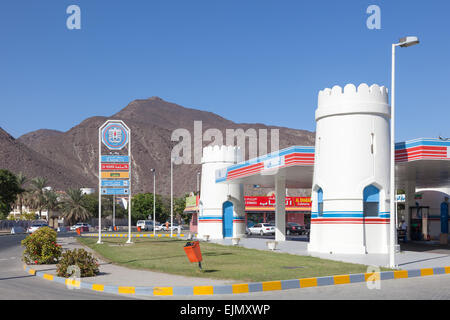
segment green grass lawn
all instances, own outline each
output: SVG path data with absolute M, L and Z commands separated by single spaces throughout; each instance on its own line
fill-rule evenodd
M 214 244 L 202 242 L 200 243 L 203 259 L 203 271 L 199 270 L 197 263 L 190 263 L 186 256 L 183 248 L 187 240 L 171 239 L 133 239 L 134 245 L 125 245 L 123 239 L 102 238 L 103 244 L 96 244 L 97 238 L 77 238 L 81 243 L 93 249 L 106 260 L 129 268 L 144 269 L 173 274 L 208 278 L 237 280 L 250 282 L 293 279 L 355 273 L 363 273 L 367 271 L 367 266 L 322 259 L 306 256 L 302 256 Z

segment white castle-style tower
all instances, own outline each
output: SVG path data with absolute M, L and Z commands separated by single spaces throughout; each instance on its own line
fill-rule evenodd
M 243 189 L 242 184 L 216 184 L 216 170 L 225 168 L 231 165 L 242 161 L 243 157 L 240 148 L 231 146 L 208 146 L 203 149 L 202 165 L 201 188 L 199 208 L 198 229 L 198 237 L 203 238 L 208 234 L 210 239 L 219 239 L 245 236 L 245 207 Z
M 363 83 L 357 88 L 352 84 L 347 84 L 343 90 L 338 86 L 320 91 L 318 97 L 318 107 L 316 111 L 316 131 L 315 164 L 313 182 L 310 242 L 308 250 L 312 252 L 361 254 L 368 253 L 389 253 L 389 202 L 390 152 L 390 109 L 387 88 L 376 85 L 369 86 Z

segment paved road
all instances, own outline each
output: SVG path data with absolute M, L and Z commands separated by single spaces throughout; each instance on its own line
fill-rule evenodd
M 116 295 L 104 294 L 82 289 L 69 290 L 65 286 L 47 281 L 35 276 L 27 275 L 23 270 L 23 264 L 21 260 L 22 249 L 20 246 L 20 241 L 25 238 L 25 235 L 12 235 L 8 236 L 0 236 L 0 299 L 10 300 L 11 299 L 30 300 L 81 299 L 86 299 L 90 300 L 99 299 L 126 299 L 126 297 Z
M 365 283 L 348 284 L 335 286 L 319 287 L 235 295 L 226 295 L 175 297 L 165 297 L 161 298 L 151 297 L 136 297 L 149 299 L 178 300 L 182 299 L 193 300 L 301 300 L 320 299 L 373 300 L 396 299 L 406 300 L 417 299 L 450 299 L 450 274 L 437 276 L 392 280 L 385 280 L 380 282 L 380 289 L 369 290 Z M 24 235 L 0 236 L 0 299 L 39 299 L 43 300 L 62 299 L 128 299 L 128 297 L 98 293 L 87 290 L 69 290 L 59 284 L 50 282 L 37 277 L 26 275 L 22 268 L 20 240 L 24 238 Z

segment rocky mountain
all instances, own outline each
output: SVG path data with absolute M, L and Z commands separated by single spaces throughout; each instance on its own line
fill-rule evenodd
M 57 189 L 66 189 L 72 187 L 80 187 L 89 184 L 90 180 L 72 168 L 60 165 L 51 160 L 45 156 L 29 148 L 19 141 L 15 139 L 2 129 L 0 127 L 0 168 L 9 170 L 16 173 L 22 172 L 30 179 L 37 176 L 45 177 L 50 185 Z
M 51 130 L 39 130 L 24 135 L 17 139 L 0 137 L 0 147 L 6 140 L 17 147 L 1 151 L 0 167 L 5 166 L 16 172 L 23 171 L 30 176 L 40 175 L 49 177 L 49 181 L 57 188 L 71 186 L 97 187 L 98 183 L 98 129 L 107 119 L 123 120 L 132 131 L 132 176 L 133 192 L 153 192 L 153 176 L 149 169 L 156 168 L 157 193 L 170 194 L 170 159 L 172 147 L 178 142 L 171 142 L 172 132 L 176 129 L 187 129 L 191 134 L 193 147 L 194 133 L 194 121 L 202 121 L 202 133 L 211 128 L 219 129 L 223 133 L 224 141 L 226 136 L 225 129 L 268 129 L 270 142 L 270 129 L 280 129 L 280 149 L 293 145 L 314 145 L 314 134 L 308 131 L 269 126 L 261 124 L 238 124 L 210 112 L 187 108 L 163 100 L 157 97 L 153 97 L 145 100 L 135 100 L 119 112 L 109 117 L 91 117 L 66 132 L 62 132 Z M 199 164 L 182 164 L 174 166 L 174 194 L 178 196 L 196 189 L 196 173 L 201 170 Z M 22 153 L 27 154 L 30 161 L 24 162 Z M 41 170 L 43 164 L 47 164 L 46 170 Z M 17 158 L 15 163 L 11 161 L 13 157 Z M 211 142 L 204 142 L 203 146 L 207 145 Z M 269 144 L 266 150 L 271 150 Z

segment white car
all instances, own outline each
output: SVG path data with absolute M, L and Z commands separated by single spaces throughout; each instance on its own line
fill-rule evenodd
M 27 233 L 32 233 L 43 227 L 48 227 L 48 224 L 46 222 L 40 221 L 36 221 L 38 222 L 33 222 L 31 226 L 27 229 Z
M 275 226 L 271 224 L 267 223 L 258 223 L 253 226 L 248 228 L 249 234 L 258 234 L 262 236 L 264 235 L 271 234 L 275 234 Z
M 157 223 L 155 225 L 155 231 L 162 231 L 163 230 L 163 226 L 161 224 Z
M 77 228 L 84 227 L 90 228 L 91 226 L 87 223 L 82 223 L 80 222 L 70 227 L 71 232 L 72 231 L 76 231 Z
M 141 230 L 149 231 L 153 231 L 153 221 L 151 220 L 138 220 L 136 226 L 141 228 Z
M 162 230 L 166 231 L 170 231 L 172 230 L 176 232 L 181 231 L 183 229 L 181 225 L 175 224 L 172 226 L 169 222 L 169 226 L 167 229 L 166 224 L 163 224 L 162 226 Z

